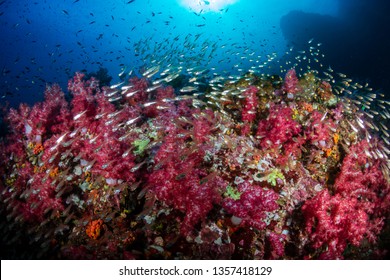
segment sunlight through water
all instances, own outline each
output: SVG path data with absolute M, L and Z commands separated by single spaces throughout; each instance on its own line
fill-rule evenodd
M 202 11 L 205 12 L 218 12 L 222 9 L 226 8 L 230 5 L 235 3 L 239 1 L 240 0 L 180 0 L 182 5 L 193 11 L 198 12 Z

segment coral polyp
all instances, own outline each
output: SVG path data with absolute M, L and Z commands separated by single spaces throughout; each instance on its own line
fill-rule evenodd
M 187 69 L 191 76 L 181 87 L 173 87 L 172 81 L 181 77 L 182 67 L 165 66 L 163 64 L 146 68 L 141 77 L 131 76 L 125 83 L 101 87 L 96 79 L 83 80 L 85 75 L 78 73 L 67 83 L 72 99 L 68 102 L 58 85 L 47 86 L 44 101 L 31 107 L 24 105 L 7 113 L 8 133 L 1 143 L 1 236 L 6 258 L 157 259 L 300 259 L 385 258 L 388 246 L 390 198 L 388 121 L 390 117 L 386 99 L 364 87 L 352 93 L 349 89 L 355 85 L 342 79 L 333 82 L 333 70 L 324 77 L 312 70 L 287 69 L 285 76 L 265 75 L 253 70 L 241 75 L 227 77 L 212 75 L 198 68 Z

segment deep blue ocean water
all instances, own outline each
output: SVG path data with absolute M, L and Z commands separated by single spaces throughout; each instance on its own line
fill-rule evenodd
M 312 39 L 322 43 L 323 63 L 361 82 L 369 82 L 374 89 L 385 91 L 388 98 L 390 91 L 390 75 L 389 0 L 276 0 L 272 1 L 258 0 L 163 0 L 72 0 L 66 1 L 32 0 L 1 0 L 0 5 L 0 33 L 2 37 L 0 57 L 0 83 L 1 105 L 9 101 L 11 106 L 17 106 L 21 101 L 31 104 L 42 100 L 45 84 L 59 83 L 65 92 L 68 79 L 77 71 L 95 72 L 104 67 L 112 78 L 111 83 L 119 82 L 121 72 L 137 74 L 145 68 L 161 59 L 187 62 L 189 67 L 198 66 L 233 75 L 237 69 L 244 69 L 256 63 L 249 56 L 254 53 L 265 58 L 272 53 L 283 58 L 286 51 L 293 47 L 297 49 L 302 48 Z M 287 66 L 274 64 L 272 69 L 264 69 L 271 72 Z M 276 63 L 284 64 L 282 59 Z

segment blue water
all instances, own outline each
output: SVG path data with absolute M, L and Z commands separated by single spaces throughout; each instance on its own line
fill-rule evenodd
M 134 70 L 134 74 L 149 63 L 168 55 L 174 56 L 178 47 L 183 55 L 183 44 L 193 42 L 187 53 L 194 57 L 199 56 L 199 60 L 192 63 L 220 71 L 234 72 L 234 65 L 246 66 L 239 54 L 251 51 L 264 56 L 273 53 L 282 56 L 291 46 L 302 47 L 312 38 L 323 44 L 324 64 L 332 65 L 335 70 L 346 73 L 357 80 L 370 82 L 374 88 L 390 91 L 389 70 L 390 23 L 388 17 L 389 1 L 379 0 L 272 0 L 229 0 L 225 1 L 153 0 L 78 0 L 61 1 L 37 0 L 1 0 L 0 5 L 0 33 L 2 37 L 0 58 L 0 93 L 2 106 L 9 100 L 11 106 L 16 106 L 21 102 L 33 103 L 42 100 L 45 83 L 59 83 L 65 92 L 67 81 L 76 71 L 95 72 L 101 67 L 107 68 L 113 84 L 119 81 L 118 72 Z M 214 45 L 217 50 L 204 56 L 202 47 Z

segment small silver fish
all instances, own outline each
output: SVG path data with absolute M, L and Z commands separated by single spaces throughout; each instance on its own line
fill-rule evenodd
M 141 118 L 139 115 L 138 117 L 131 119 L 126 122 L 126 125 L 130 125 L 134 123 Z
M 123 97 L 119 96 L 117 97 L 113 97 L 108 99 L 109 102 L 114 102 L 119 100 Z
M 124 84 L 125 82 L 124 81 L 119 83 L 118 83 L 111 86 L 110 85 L 110 89 L 114 89 Z
M 126 72 L 126 67 L 124 67 L 122 72 L 117 75 L 120 77 L 124 74 L 125 70 Z
M 163 84 L 159 84 L 152 86 L 146 89 L 146 93 L 147 91 L 148 93 L 153 91 L 161 87 L 162 85 Z
M 85 110 L 82 112 L 74 116 L 73 120 L 75 120 L 75 121 L 85 114 L 88 110 L 87 108 L 86 110 Z
M 146 70 L 142 75 L 144 77 L 150 78 L 151 77 L 155 74 L 160 70 L 160 66 L 158 64 L 157 66 L 153 66 L 147 69 Z
M 198 90 L 198 87 L 192 86 L 187 86 L 182 88 L 181 87 L 180 92 L 186 93 L 196 91 Z
M 138 171 L 136 170 L 140 169 L 141 166 L 146 163 L 146 161 L 142 161 L 144 162 L 139 163 L 133 167 L 130 171 L 133 172 Z
M 145 103 L 144 102 L 143 107 L 148 107 L 157 103 L 157 101 L 152 101 L 150 102 Z
M 127 92 L 123 92 L 126 93 L 126 97 L 131 97 L 137 93 L 141 91 L 139 90 L 133 90 L 135 91 Z

